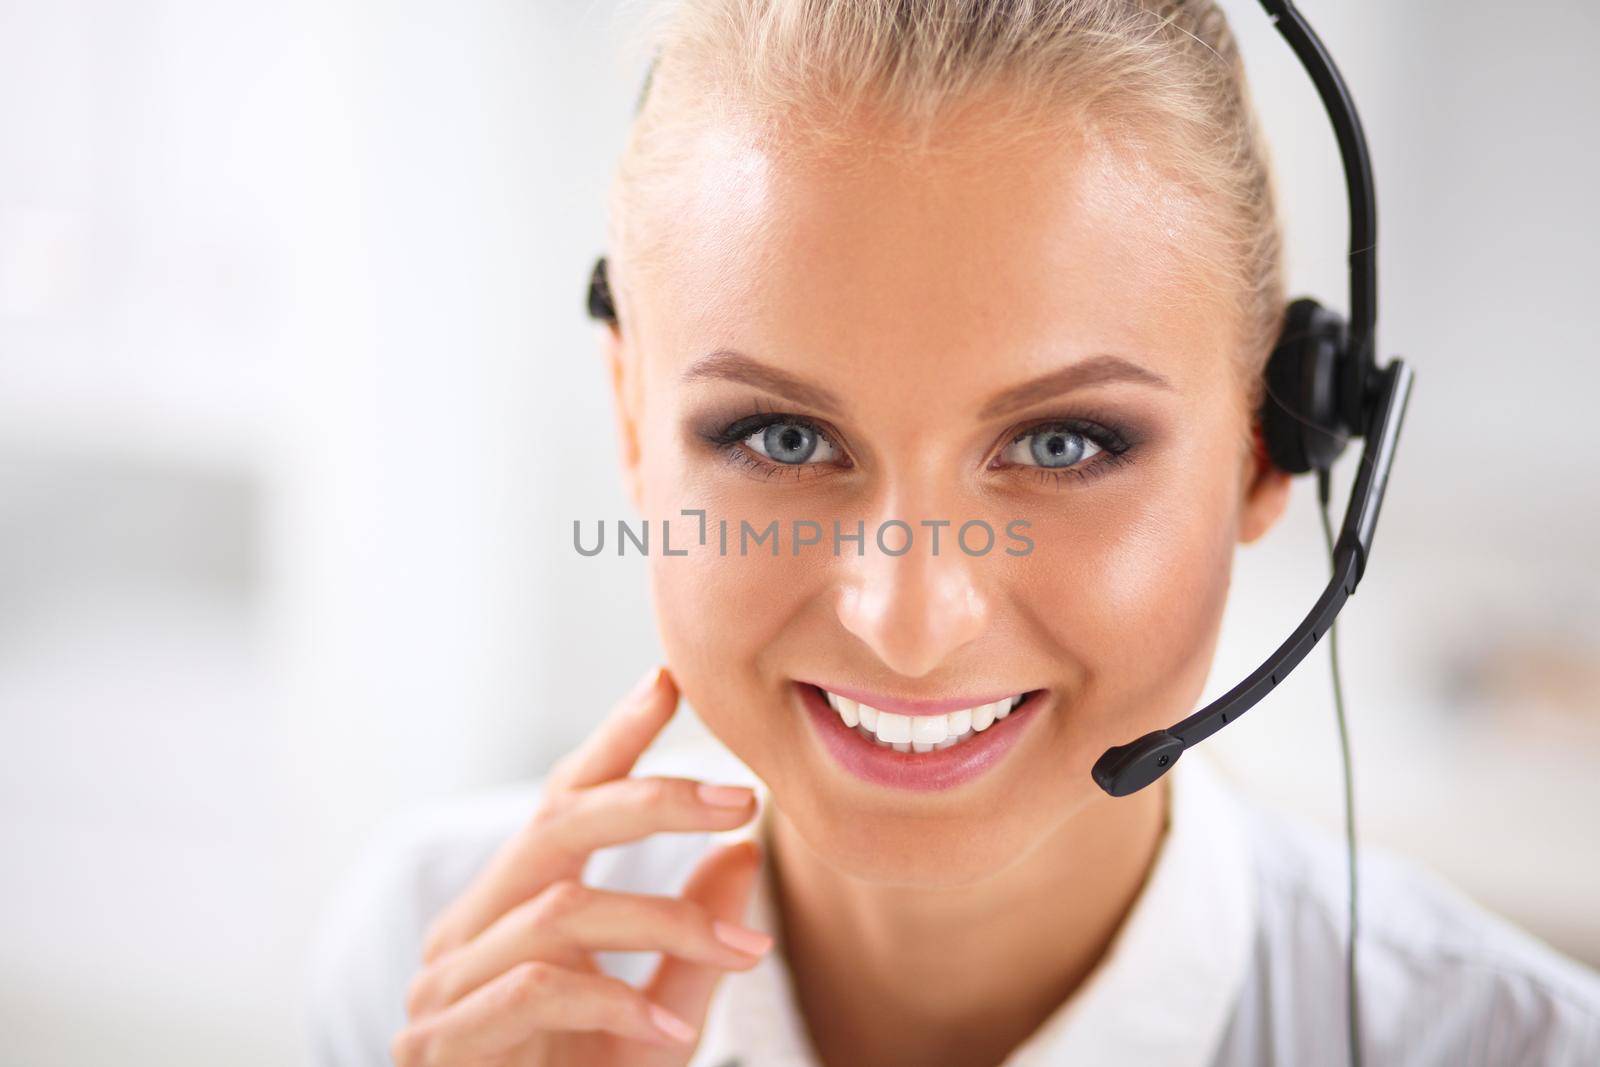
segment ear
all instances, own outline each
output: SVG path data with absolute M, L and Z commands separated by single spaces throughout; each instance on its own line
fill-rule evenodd
M 1245 544 L 1252 543 L 1274 526 L 1285 511 L 1290 493 L 1292 475 L 1274 466 L 1268 457 L 1261 428 L 1258 420 L 1253 427 L 1253 446 L 1245 460 L 1244 489 L 1241 495 L 1239 522 L 1239 542 Z
M 636 511 L 642 513 L 641 472 L 638 399 L 641 384 L 637 381 L 639 353 L 627 351 L 627 345 L 617 325 L 608 325 L 602 335 L 602 346 L 612 392 L 620 465 L 626 491 Z

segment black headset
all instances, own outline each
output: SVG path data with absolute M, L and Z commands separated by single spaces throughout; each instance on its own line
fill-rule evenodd
M 1315 472 L 1326 526 L 1331 468 L 1353 436 L 1363 438 L 1363 448 L 1338 540 L 1331 546 L 1332 578 L 1306 617 L 1258 669 L 1215 701 L 1174 724 L 1108 750 L 1092 766 L 1092 778 L 1108 795 L 1125 797 L 1163 776 L 1186 750 L 1232 722 L 1270 693 L 1304 658 L 1331 626 L 1364 574 L 1414 378 L 1412 370 L 1398 357 L 1381 368 L 1375 363 L 1376 281 L 1376 210 L 1373 179 L 1363 127 L 1344 81 L 1319 38 L 1290 0 L 1258 0 L 1310 75 L 1334 127 L 1345 173 L 1349 208 L 1349 320 L 1305 296 L 1289 303 L 1280 337 L 1264 371 L 1266 387 L 1258 416 L 1268 459 L 1290 475 Z M 1360 1062 L 1355 971 L 1355 852 L 1348 751 L 1335 655 L 1335 692 L 1344 757 L 1346 815 L 1350 849 L 1350 913 L 1348 967 L 1351 1063 Z M 590 316 L 615 326 L 619 323 L 603 256 L 594 265 L 586 300 Z
M 1322 503 L 1327 504 L 1329 471 L 1351 436 L 1363 437 L 1364 445 L 1339 539 L 1333 549 L 1333 577 L 1305 619 L 1257 670 L 1217 700 L 1175 724 L 1106 751 L 1092 768 L 1094 780 L 1114 797 L 1134 792 L 1160 777 L 1190 747 L 1232 722 L 1264 697 L 1293 670 L 1328 629 L 1364 574 L 1414 375 L 1399 358 L 1379 369 L 1373 356 L 1376 309 L 1376 211 L 1371 167 L 1361 123 L 1346 86 L 1322 43 L 1289 0 L 1259 0 L 1307 70 L 1335 127 L 1349 194 L 1350 321 L 1308 298 L 1296 299 L 1288 308 L 1283 331 L 1265 369 L 1266 391 L 1259 414 L 1267 454 L 1274 465 L 1291 474 L 1316 471 Z

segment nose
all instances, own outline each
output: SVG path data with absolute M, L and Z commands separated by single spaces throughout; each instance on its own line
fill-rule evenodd
M 868 529 L 864 552 L 838 592 L 837 613 L 844 627 L 867 645 L 888 668 L 908 678 L 927 675 L 981 633 L 990 620 L 990 598 L 978 580 L 983 557 L 970 556 L 953 543 L 948 527 L 940 538 L 937 556 L 932 551 L 929 526 L 913 525 L 915 535 L 908 551 L 898 556 L 882 552 Z M 885 536 L 892 550 L 904 542 L 899 532 L 892 530 Z

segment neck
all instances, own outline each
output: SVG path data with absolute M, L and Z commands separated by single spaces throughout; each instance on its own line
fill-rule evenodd
M 771 811 L 774 893 L 782 924 L 784 950 L 808 1031 L 824 1064 L 964 1064 L 1000 1062 L 1076 990 L 1097 964 L 1140 893 L 1164 835 L 1169 784 L 1165 780 L 1126 799 L 1097 798 L 1064 822 L 1024 859 L 980 883 L 955 889 L 888 886 L 860 881 L 830 866 L 808 846 L 778 808 Z

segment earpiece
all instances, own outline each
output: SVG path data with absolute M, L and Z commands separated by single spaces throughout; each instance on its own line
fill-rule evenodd
M 1303 297 L 1289 304 L 1282 332 L 1264 371 L 1266 387 L 1258 415 L 1268 457 L 1278 469 L 1293 474 L 1329 469 L 1342 453 L 1351 436 L 1360 434 L 1360 427 L 1346 426 L 1342 414 L 1349 406 L 1341 402 L 1342 383 L 1350 380 L 1345 364 L 1355 357 L 1348 351 L 1348 332 L 1342 317 L 1312 299 Z
M 605 322 L 614 327 L 618 326 L 618 317 L 608 278 L 606 257 L 602 256 L 598 258 L 592 270 L 587 293 L 587 309 L 590 317 Z

